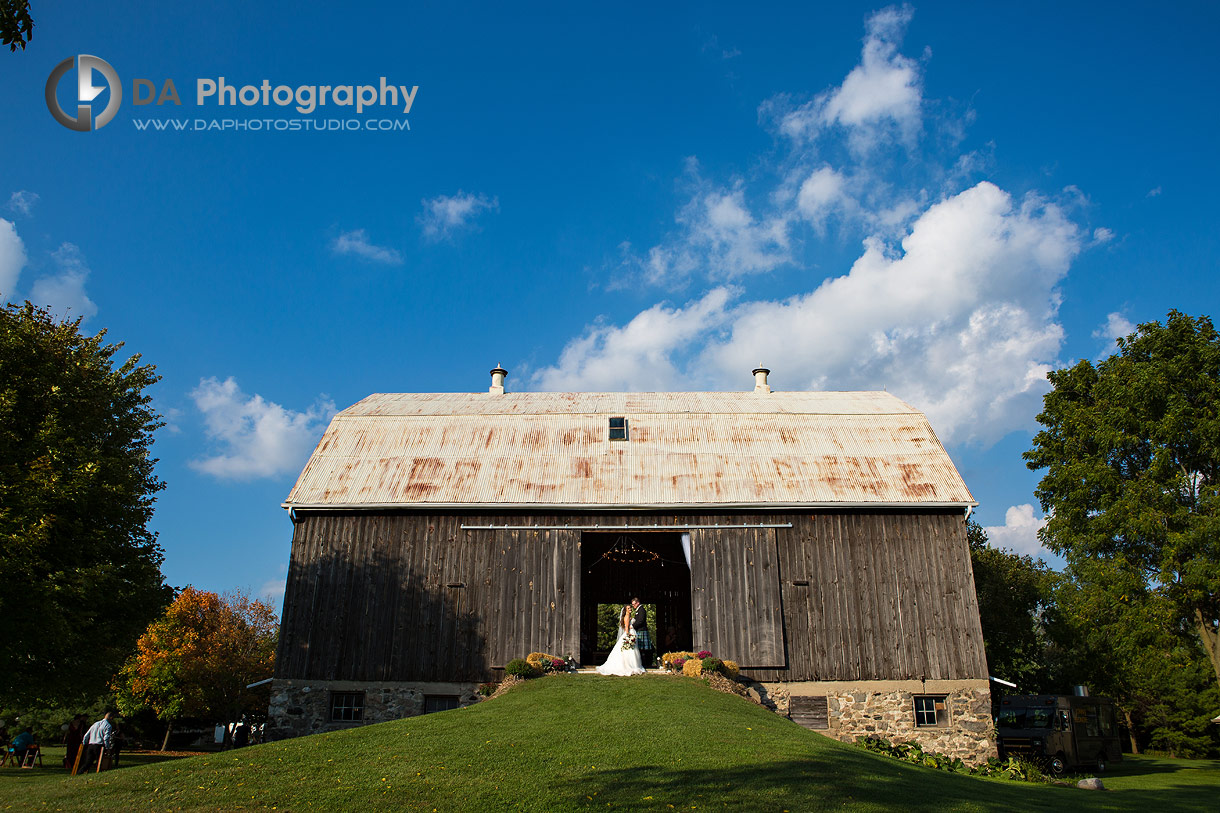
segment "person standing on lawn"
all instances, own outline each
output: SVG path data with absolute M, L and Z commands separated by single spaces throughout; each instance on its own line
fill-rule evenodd
M 70 722 L 64 736 L 64 742 L 66 750 L 63 766 L 70 771 L 75 762 L 77 753 L 82 744 L 86 729 L 86 718 L 84 714 L 77 714 Z
M 112 749 L 114 745 L 115 728 L 112 722 L 114 715 L 113 710 L 107 709 L 102 719 L 94 723 L 87 731 L 84 738 L 84 744 L 86 748 L 85 761 L 82 771 L 87 772 L 94 764 L 95 758 L 100 763 L 104 751 Z
M 639 650 L 642 665 L 644 669 L 652 668 L 655 655 L 655 649 L 649 632 L 648 625 L 647 609 L 642 605 L 639 596 L 632 598 L 631 605 L 633 609 L 631 622 L 636 638 L 636 645 Z

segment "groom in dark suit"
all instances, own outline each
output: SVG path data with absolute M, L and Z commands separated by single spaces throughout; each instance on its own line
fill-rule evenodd
M 639 597 L 634 597 L 631 602 L 632 612 L 631 624 L 636 636 L 636 645 L 641 657 L 641 665 L 646 669 L 652 668 L 655 655 L 655 650 L 648 628 L 647 609 L 641 605 Z

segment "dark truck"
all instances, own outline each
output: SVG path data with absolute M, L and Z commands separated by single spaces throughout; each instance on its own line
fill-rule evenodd
M 1108 761 L 1121 761 L 1121 746 L 1113 703 L 1105 698 L 1071 695 L 1027 695 L 1002 698 L 997 723 L 997 745 L 1000 757 L 1021 756 L 1041 763 L 1057 774 L 1076 768 L 1103 772 Z

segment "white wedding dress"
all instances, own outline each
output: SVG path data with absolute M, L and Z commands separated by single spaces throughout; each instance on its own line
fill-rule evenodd
M 634 647 L 628 650 L 621 648 L 626 633 L 621 631 L 612 650 L 604 664 L 595 668 L 599 674 L 606 675 L 629 676 L 644 673 L 638 648 Z

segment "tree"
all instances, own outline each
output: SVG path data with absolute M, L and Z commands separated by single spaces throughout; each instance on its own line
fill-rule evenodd
M 174 722 L 185 717 L 205 718 L 219 723 L 238 719 L 242 713 L 266 709 L 267 692 L 245 688 L 250 684 L 272 676 L 279 621 L 270 605 L 239 593 L 223 597 L 213 593 L 186 587 L 160 618 L 154 621 L 138 641 L 136 652 L 124 665 L 113 683 L 121 712 L 128 715 L 150 707 L 167 726 L 163 751 Z
M 1042 561 L 989 546 L 985 530 L 972 519 L 966 524 L 986 655 L 990 674 L 1017 683 L 1022 693 L 1038 693 L 1047 681 L 1043 616 L 1052 601 L 1054 576 Z
M 141 365 L 139 354 L 115 364 L 121 344 L 103 344 L 104 330 L 91 338 L 80 333 L 80 321 L 55 321 L 47 311 L 27 303 L 0 308 L 0 619 L 0 686 L 8 703 L 99 695 L 143 630 L 173 596 L 158 570 L 163 557 L 155 536 L 145 527 L 153 512 L 154 494 L 165 486 L 154 474 L 150 449 L 154 431 L 162 425 L 145 391 L 158 380 L 152 365 Z
M 23 50 L 32 37 L 33 22 L 30 14 L 29 0 L 0 0 L 0 43 L 9 46 L 11 51 L 15 52 L 19 48 Z
M 1171 310 L 1165 323 L 1142 323 L 1132 335 L 1118 340 L 1118 352 L 1095 365 L 1086 360 L 1048 375 L 1053 386 L 1037 419 L 1042 426 L 1025 458 L 1031 470 L 1047 469 L 1035 493 L 1050 518 L 1041 533 L 1047 547 L 1061 554 L 1087 579 L 1089 560 L 1107 560 L 1139 576 L 1152 595 L 1165 599 L 1181 624 L 1196 631 L 1220 685 L 1220 339 L 1208 317 L 1195 318 Z
M 1220 736 L 1208 722 L 1220 705 L 1220 687 L 1216 686 L 1196 635 L 1182 625 L 1173 604 L 1149 585 L 1143 574 L 1120 560 L 1098 558 L 1071 564 L 1055 595 L 1057 618 L 1049 630 L 1054 641 L 1051 665 L 1064 687 L 1079 683 L 1115 700 L 1129 733 L 1133 753 L 1150 746 L 1178 756 L 1210 756 L 1220 751 Z

